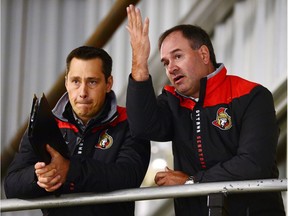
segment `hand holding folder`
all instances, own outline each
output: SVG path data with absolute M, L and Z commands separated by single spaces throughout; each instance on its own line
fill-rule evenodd
M 46 144 L 48 144 L 57 151 L 65 158 L 69 158 L 69 151 L 66 143 L 59 128 L 58 129 L 57 123 L 46 98 L 44 94 L 39 100 L 36 95 L 34 95 L 31 112 L 29 120 L 28 131 L 28 137 L 36 153 L 40 156 L 41 160 L 47 164 L 49 164 L 51 160 L 51 156 L 46 150 Z

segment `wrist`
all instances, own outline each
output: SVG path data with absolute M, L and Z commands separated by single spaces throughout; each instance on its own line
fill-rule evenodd
M 195 182 L 195 177 L 193 176 L 189 176 L 185 182 L 184 184 L 194 184 Z
M 139 64 L 141 63 L 136 64 L 134 61 L 132 64 L 132 72 L 131 70 L 132 78 L 136 81 L 145 81 L 149 79 L 149 72 L 147 63 Z
M 147 81 L 149 78 L 149 74 L 144 74 L 146 73 L 142 74 L 136 74 L 132 72 L 132 79 L 138 82 L 140 82 Z

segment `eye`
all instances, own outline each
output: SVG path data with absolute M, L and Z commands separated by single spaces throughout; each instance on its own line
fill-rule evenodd
M 163 66 L 165 69 L 168 65 L 168 61 L 163 61 L 162 64 L 163 62 Z
M 180 59 L 181 57 L 181 55 L 180 54 L 176 54 L 175 57 L 175 59 Z
M 72 79 L 71 82 L 76 85 L 78 85 L 80 83 L 78 79 Z
M 90 80 L 88 83 L 89 86 L 91 87 L 95 87 L 97 85 L 97 81 L 95 80 Z

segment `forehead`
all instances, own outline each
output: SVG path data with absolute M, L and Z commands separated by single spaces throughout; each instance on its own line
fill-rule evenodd
M 71 61 L 70 65 L 70 69 L 68 75 L 73 76 L 78 76 L 82 74 L 88 74 L 93 75 L 91 74 L 98 75 L 102 74 L 104 75 L 103 71 L 102 66 L 103 63 L 101 59 L 97 58 L 91 59 L 83 59 L 73 58 Z
M 163 40 L 163 41 L 161 45 L 160 52 L 161 57 L 163 57 L 174 52 L 178 50 L 184 51 L 187 49 L 191 49 L 191 47 L 188 39 L 183 36 L 182 32 L 178 31 L 176 31 L 171 33 Z

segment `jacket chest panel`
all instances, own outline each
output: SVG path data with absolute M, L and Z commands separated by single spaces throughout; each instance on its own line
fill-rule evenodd
M 116 133 L 115 128 L 113 127 L 108 129 L 103 129 L 89 133 L 83 136 L 79 133 L 70 132 L 67 136 L 68 145 L 70 152 L 73 152 L 72 155 L 84 156 L 96 159 L 103 161 L 109 161 L 111 157 L 115 157 L 115 155 L 118 151 L 119 145 L 119 140 L 121 140 L 121 133 Z
M 238 143 L 239 131 L 236 121 L 235 124 L 233 117 L 234 115 L 230 104 L 229 104 L 206 108 L 196 107 L 192 110 L 182 108 L 182 112 L 179 112 L 178 118 L 175 118 L 175 133 L 177 135 L 173 141 L 175 143 L 173 148 L 176 148 L 183 153 L 184 157 L 193 157 L 195 162 L 198 164 L 199 168 L 204 169 L 208 168 L 216 162 L 220 161 L 224 158 L 228 159 L 237 152 Z

